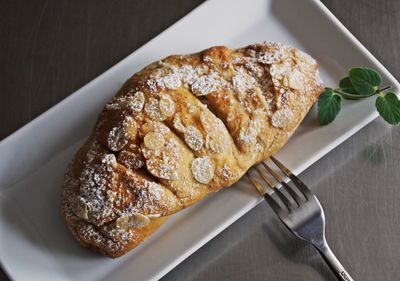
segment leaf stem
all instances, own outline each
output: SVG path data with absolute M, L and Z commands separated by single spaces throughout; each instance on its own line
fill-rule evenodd
M 380 89 L 377 90 L 376 94 L 380 93 L 384 91 L 392 88 L 392 86 L 387 86 L 385 87 L 384 87 Z
M 366 98 L 374 95 L 375 93 L 368 95 L 358 95 L 350 94 L 346 92 L 342 91 L 342 89 L 341 88 L 340 88 L 333 89 L 334 92 L 339 94 L 343 96 L 344 97 L 353 99 L 357 99 Z

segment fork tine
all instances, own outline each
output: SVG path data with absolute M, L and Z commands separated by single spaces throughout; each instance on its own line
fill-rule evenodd
M 264 197 L 265 199 L 269 205 L 278 216 L 281 217 L 283 213 L 283 209 L 281 207 L 270 194 L 266 193 L 265 192 Z
M 300 205 L 300 203 L 304 201 L 293 189 L 292 187 L 283 180 L 281 179 L 279 175 L 274 172 L 266 163 L 262 162 L 261 162 L 262 164 L 273 177 L 278 181 L 279 181 L 282 186 L 289 194 L 297 204 L 299 207 Z
M 314 196 L 310 189 L 295 175 L 285 166 L 279 161 L 275 158 L 271 156 L 270 158 L 283 173 L 291 179 L 294 184 L 305 197 L 308 201 L 309 200 L 315 197 Z
M 289 211 L 290 212 L 291 212 L 296 208 L 297 208 L 296 204 L 292 203 L 278 188 L 274 187 L 267 176 L 262 172 L 258 166 L 254 166 L 255 169 L 258 173 L 267 183 L 277 194 L 281 201 L 282 201 Z M 278 182 L 280 181 L 277 178 Z M 267 169 L 268 171 L 270 170 L 268 169 Z
M 274 157 L 272 155 L 270 158 L 276 165 L 277 166 L 280 168 L 283 173 L 285 173 L 285 175 L 289 177 L 291 175 L 292 175 L 291 171 L 279 161 Z
M 265 179 L 264 180 L 271 189 L 274 189 L 274 185 L 269 178 L 265 176 L 263 172 L 260 170 L 258 166 L 254 166 L 254 168 L 261 177 L 261 178 Z
M 302 202 L 306 201 L 306 200 L 300 197 L 294 190 L 290 185 L 283 181 L 281 181 L 281 183 L 283 187 L 289 194 L 297 204 L 299 207 L 301 203 Z
M 265 189 L 253 176 L 248 173 L 245 173 L 246 176 L 256 188 L 259 193 L 264 196 L 265 199 L 273 210 L 277 215 L 281 215 L 283 211 L 283 210 L 279 204 L 267 193 Z
M 258 192 L 262 195 L 264 195 L 266 192 L 265 188 L 253 177 L 248 173 L 245 174 L 245 175 L 256 188 Z
M 282 193 L 282 192 L 279 188 L 275 188 L 274 190 L 275 192 L 287 208 L 289 212 L 290 213 L 294 211 L 297 207 L 297 205 L 289 200 L 286 195 Z

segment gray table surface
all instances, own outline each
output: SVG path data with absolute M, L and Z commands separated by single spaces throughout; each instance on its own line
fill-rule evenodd
M 152 38 L 200 4 L 201 0 L 166 0 L 72 1 L 52 0 L 12 1 L 0 0 L 0 139 L 5 137 L 79 88 Z M 327 237 L 334 251 L 356 280 L 400 280 L 400 175 L 398 166 L 400 161 L 400 128 L 387 126 L 382 120 L 377 119 L 305 171 L 301 177 L 315 192 L 324 207 L 327 220 Z M 167 274 L 163 280 L 335 280 L 314 249 L 304 243 L 293 238 L 274 216 L 266 204 L 260 204 Z M 322 0 L 343 23 L 396 77 L 400 77 L 399 61 L 400 57 L 400 0 Z M 0 269 L 0 280 L 8 280 L 5 274 Z

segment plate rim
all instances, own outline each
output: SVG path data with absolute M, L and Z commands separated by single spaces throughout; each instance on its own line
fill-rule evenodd
M 126 56 L 115 64 L 49 108 L 1 140 L 0 141 L 0 150 L 8 144 L 42 120 L 47 118 L 47 116 L 65 105 L 71 100 L 77 98 L 84 90 L 92 85 L 125 62 L 130 57 L 143 50 L 156 39 L 165 34 L 191 16 L 211 3 L 219 0 L 206 0 L 161 32 Z M 259 199 L 253 204 L 243 210 L 232 216 L 202 239 L 190 247 L 180 255 L 176 257 L 166 266 L 161 270 L 153 274 L 149 280 L 157 280 L 169 272 L 184 260 L 242 216 L 260 203 L 263 199 Z M 343 34 L 357 47 L 357 51 L 360 52 L 379 68 L 379 70 L 391 80 L 399 90 L 400 85 L 396 78 L 385 67 L 339 20 L 320 0 L 310 0 L 319 10 L 325 14 L 336 28 Z M 310 160 L 303 163 L 294 171 L 297 173 L 304 171 L 305 169 L 356 133 L 365 126 L 374 120 L 379 115 L 375 109 L 375 112 L 365 117 L 362 122 L 358 123 L 354 128 L 348 131 L 335 141 L 335 145 L 328 146 L 316 157 L 311 158 Z M 15 280 L 14 275 L 4 263 L 2 258 L 0 258 L 0 265 L 4 272 L 11 280 Z

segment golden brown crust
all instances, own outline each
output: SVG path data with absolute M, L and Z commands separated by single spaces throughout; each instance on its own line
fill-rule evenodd
M 81 244 L 111 257 L 118 257 L 135 247 L 157 229 L 168 216 L 195 203 L 211 192 L 217 191 L 238 181 L 251 166 L 277 152 L 284 144 L 312 106 L 323 89 L 315 60 L 297 49 L 278 43 L 263 43 L 232 50 L 225 47 L 214 47 L 196 54 L 181 56 L 171 56 L 150 65 L 130 78 L 118 93 L 104 108 L 91 135 L 72 161 L 66 174 L 62 199 L 62 211 L 70 230 Z

